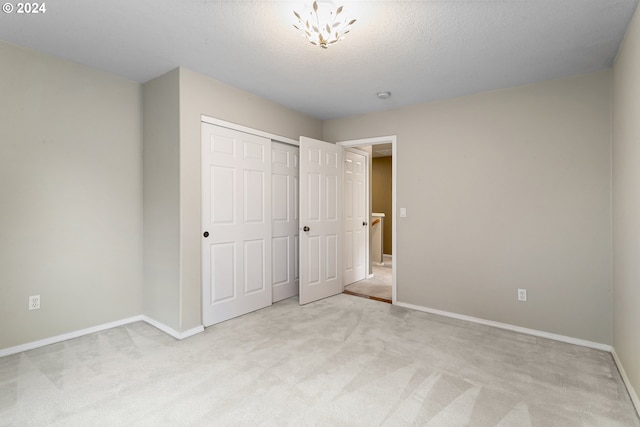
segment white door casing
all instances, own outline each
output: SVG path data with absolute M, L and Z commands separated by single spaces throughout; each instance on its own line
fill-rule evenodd
M 271 140 L 262 137 L 203 123 L 202 128 L 202 238 L 203 324 L 208 326 L 270 305 L 272 300 L 271 273 L 271 239 L 272 235 L 271 212 Z
M 368 192 L 367 180 L 368 162 L 367 153 L 359 150 L 351 149 L 346 149 L 344 153 L 344 202 L 343 206 L 344 212 L 344 276 L 343 280 L 346 285 L 365 279 L 368 273 L 367 252 L 368 254 L 369 218 L 367 198 Z
M 300 304 L 305 304 L 340 293 L 343 291 L 342 271 L 342 195 L 343 191 L 342 174 L 343 148 L 337 145 L 300 136 L 300 291 Z
M 273 288 L 272 301 L 276 302 L 297 295 L 299 291 L 299 270 L 298 266 L 299 246 L 299 233 L 298 228 L 299 212 L 298 208 L 299 182 L 299 148 L 291 145 L 272 141 L 272 178 L 272 284 Z

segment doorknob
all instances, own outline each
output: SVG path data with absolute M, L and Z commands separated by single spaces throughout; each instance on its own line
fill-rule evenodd
M 363 221 L 362 225 L 365 226 L 369 224 L 365 221 Z
M 209 232 L 207 231 L 206 230 L 203 234 L 203 235 L 206 239 L 209 235 Z
M 303 229 L 303 231 L 307 232 L 311 230 L 310 229 L 308 226 L 304 226 Z

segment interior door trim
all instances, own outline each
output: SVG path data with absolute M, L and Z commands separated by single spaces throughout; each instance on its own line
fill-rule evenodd
M 204 115 L 201 115 L 201 122 L 207 123 L 221 127 L 230 129 L 270 139 L 273 141 L 285 143 L 296 146 L 299 146 L 299 141 L 293 139 L 263 131 L 241 125 Z

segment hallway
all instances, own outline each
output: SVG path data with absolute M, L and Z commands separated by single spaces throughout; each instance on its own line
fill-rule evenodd
M 373 270 L 374 277 L 369 279 L 362 280 L 348 285 L 344 288 L 344 293 L 381 301 L 391 303 L 392 299 L 392 255 L 384 255 L 384 265 L 380 266 L 374 265 Z

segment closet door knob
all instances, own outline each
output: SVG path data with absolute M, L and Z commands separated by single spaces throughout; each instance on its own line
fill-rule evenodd
M 303 229 L 303 231 L 307 232 L 311 230 L 310 229 L 308 226 L 304 226 Z
M 368 224 L 366 221 L 363 221 L 362 225 L 365 226 Z
M 207 231 L 206 230 L 203 234 L 203 235 L 206 239 L 209 235 L 209 232 Z

